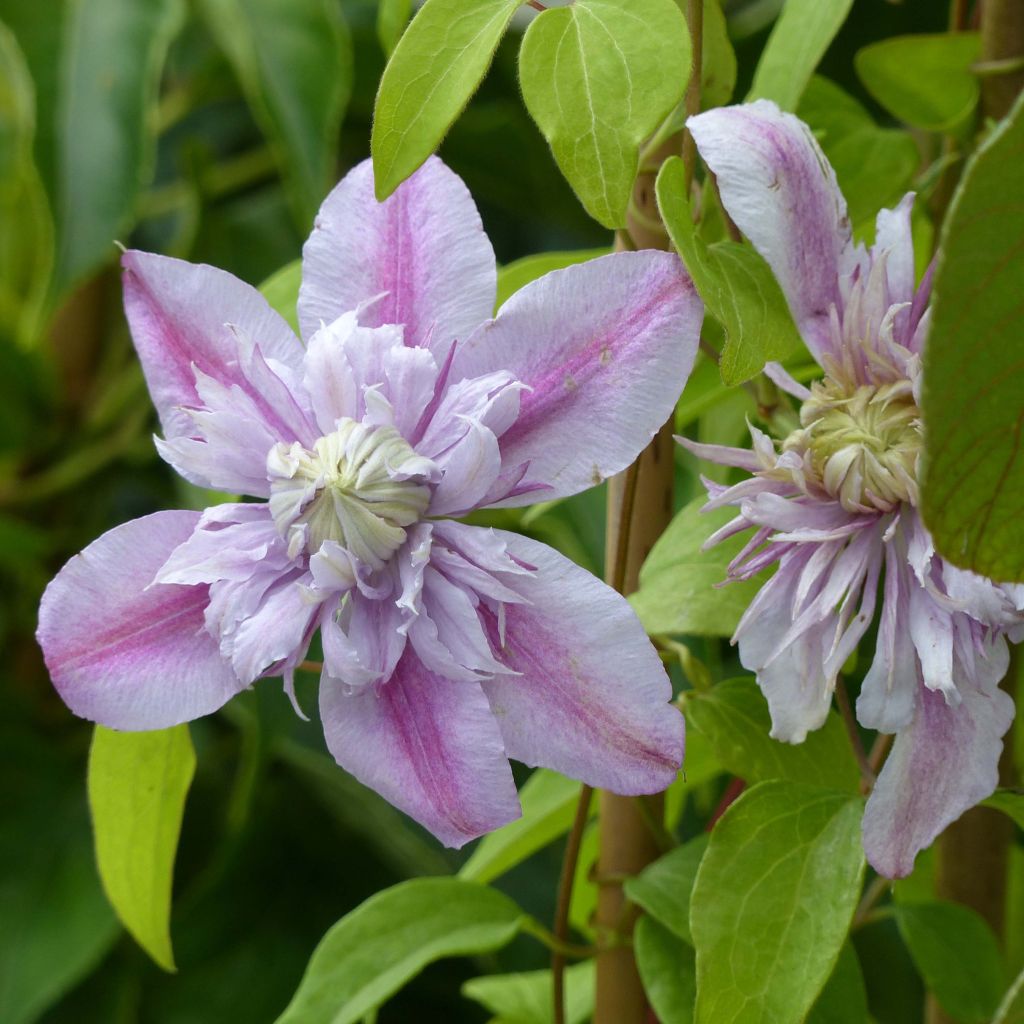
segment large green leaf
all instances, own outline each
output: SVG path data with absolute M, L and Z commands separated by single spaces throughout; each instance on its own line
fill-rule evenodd
M 876 100 L 898 119 L 914 127 L 936 132 L 951 131 L 965 127 L 978 102 L 980 93 L 978 81 L 970 69 L 980 55 L 981 43 L 978 33 L 961 32 L 888 38 L 872 44 L 857 52 L 854 63 L 861 81 Z
M 953 903 L 899 903 L 895 910 L 900 932 L 927 986 L 947 1012 L 962 1024 L 977 1024 L 990 1020 L 999 1003 L 1006 984 L 997 940 L 984 920 L 969 907 Z
M 735 516 L 735 510 L 722 509 L 701 513 L 706 500 L 701 496 L 680 509 L 656 543 L 640 572 L 638 590 L 628 598 L 649 634 L 676 633 L 717 636 L 730 636 L 745 609 L 763 581 L 759 578 L 718 587 L 726 578 L 728 564 L 746 542 L 747 537 L 733 537 L 705 551 L 702 546 L 709 536 Z
M 200 0 L 200 5 L 222 49 L 230 59 L 254 113 L 271 143 L 297 223 L 307 231 L 327 190 L 334 182 L 337 144 L 341 121 L 352 90 L 353 58 L 351 39 L 337 0 Z
M 682 159 L 674 157 L 665 162 L 658 176 L 656 187 L 659 209 L 673 242 L 709 311 L 723 326 L 726 342 L 721 355 L 720 370 L 724 384 L 735 385 L 751 378 L 762 369 L 766 361 L 785 358 L 799 347 L 800 339 L 784 296 L 767 263 L 752 247 L 729 241 L 707 245 L 697 232 L 686 196 L 686 175 Z
M 570 829 L 580 794 L 580 783 L 547 769 L 536 769 L 519 792 L 523 813 L 521 817 L 484 837 L 458 873 L 461 878 L 486 884 L 509 870 Z M 591 809 L 597 809 L 595 800 Z
M 633 0 L 627 5 L 615 0 L 576 0 L 571 6 L 548 9 L 536 18 L 526 32 L 521 49 L 519 71 L 523 95 L 528 110 L 551 145 L 557 163 L 589 214 L 608 228 L 625 226 L 627 206 L 638 167 L 639 145 L 661 124 L 682 97 L 690 71 L 691 52 L 687 24 L 674 0 Z
M 748 100 L 763 98 L 772 99 L 785 110 L 795 110 L 803 91 L 816 67 L 844 22 L 854 0 L 786 0 L 783 10 L 768 39 L 757 67 Z
M 859 770 L 839 714 L 830 711 L 823 727 L 810 733 L 802 744 L 786 744 L 769 737 L 771 722 L 767 704 L 753 679 L 739 678 L 721 682 L 708 692 L 687 691 L 684 707 L 688 725 L 706 736 L 726 769 L 750 783 L 779 778 L 797 781 L 812 779 L 819 785 L 853 793 L 859 790 Z
M 196 762 L 187 724 L 152 732 L 117 732 L 96 725 L 88 765 L 88 788 L 99 873 L 108 898 L 126 928 L 161 968 L 175 970 L 169 929 L 174 861 L 183 817 L 185 800 L 195 769 Z
M 651 917 L 643 916 L 637 923 L 634 936 L 634 949 L 637 966 L 645 991 L 660 1024 L 692 1024 L 694 1017 L 694 1005 L 696 994 L 696 973 L 693 948 Z
M 922 510 L 938 551 L 955 564 L 999 580 L 1024 580 L 1024 518 L 1021 514 L 1021 495 L 1024 491 L 1024 420 L 1021 397 L 1024 392 L 1024 333 L 1019 329 L 1024 288 L 1024 260 L 1021 256 L 1024 220 L 1019 174 L 1024 158 L 1024 97 L 1020 98 L 1009 118 L 995 130 L 970 162 L 946 221 L 940 244 L 932 324 L 924 356 L 923 408 L 925 455 Z
M 608 248 L 561 252 L 547 252 L 523 257 L 500 268 L 498 272 L 496 305 L 497 309 L 513 294 L 526 284 L 552 271 L 574 265 L 608 253 Z
M 426 0 L 397 44 L 382 77 L 376 100 L 371 140 L 377 199 L 385 199 L 436 150 L 447 131 L 463 110 L 486 73 L 500 41 L 521 0 Z
M 717 824 L 698 873 L 691 904 L 691 926 L 697 952 L 697 988 L 696 1021 L 700 1024 L 742 1024 L 770 1021 L 774 1024 L 801 1024 L 823 987 L 839 956 L 860 892 L 864 866 L 860 832 L 862 800 L 797 782 L 778 780 L 755 785 L 732 804 Z
M 624 890 L 629 898 L 679 938 L 692 945 L 689 917 L 692 888 L 709 839 L 708 835 L 704 834 L 672 850 L 647 867 L 638 875 L 625 881 Z
M 0 344 L 11 339 L 28 346 L 35 339 L 53 260 L 53 237 L 46 197 L 36 165 L 33 151 L 35 131 L 35 90 L 23 56 L 14 35 L 0 22 L 0 222 L 5 226 L 0 235 Z
M 472 979 L 462 986 L 462 994 L 478 1003 L 497 1016 L 491 1024 L 549 1024 L 553 1019 L 553 1002 L 552 979 L 550 969 L 503 975 L 490 975 Z M 590 1018 L 594 1007 L 595 964 L 592 959 L 567 967 L 565 971 L 565 1024 L 581 1024 Z
M 334 925 L 317 946 L 294 998 L 278 1020 L 278 1024 L 353 1024 L 372 1012 L 427 965 L 440 958 L 496 951 L 517 934 L 523 919 L 522 911 L 506 896 L 484 886 L 458 879 L 431 878 L 410 880 L 374 895 Z

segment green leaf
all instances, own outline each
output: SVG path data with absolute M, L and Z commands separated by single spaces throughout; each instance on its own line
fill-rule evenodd
M 382 77 L 376 99 L 371 144 L 377 198 L 383 201 L 436 150 L 447 131 L 459 116 L 487 72 L 504 32 L 522 0 L 426 0 L 397 44 Z
M 39 107 L 40 132 L 50 144 L 53 161 L 52 202 L 58 242 L 53 290 L 58 293 L 81 279 L 114 254 L 113 239 L 131 227 L 134 203 L 141 185 L 151 177 L 155 146 L 155 105 L 161 73 L 169 44 L 183 23 L 184 5 L 180 0 L 98 0 L 92 3 L 71 3 L 48 8 L 50 22 L 59 23 L 60 40 L 44 59 L 55 66 L 56 92 L 47 96 L 53 105 Z M 41 125 L 44 117 L 52 120 L 46 129 Z
M 376 26 L 378 38 L 386 56 L 390 58 L 398 42 L 408 23 L 412 8 L 412 0 L 379 0 Z
M 696 972 L 693 948 L 651 917 L 644 916 L 637 921 L 634 937 L 634 951 L 638 970 L 652 1008 L 660 1024 L 691 1024 L 694 1020 L 694 1004 L 696 996 Z
M 500 308 L 507 299 L 526 284 L 552 271 L 580 263 L 609 253 L 611 249 L 605 248 L 562 252 L 547 252 L 523 257 L 499 269 L 497 283 L 496 309 Z
M 978 80 L 969 70 L 980 55 L 980 35 L 972 31 L 931 35 L 917 35 L 887 38 L 858 50 L 854 60 L 857 73 L 866 88 L 877 101 L 898 119 L 914 127 L 935 132 L 947 132 L 965 128 L 978 103 L 980 92 Z
M 942 231 L 934 289 L 933 318 L 923 362 L 923 412 L 925 452 L 922 511 L 938 551 L 954 564 L 998 580 L 1024 580 L 1024 524 L 1020 497 L 1024 490 L 1024 452 L 1021 396 L 1024 391 L 1024 333 L 1020 329 L 1020 304 L 1024 289 L 1024 259 L 1020 259 L 1020 240 L 1024 235 L 1024 205 L 1020 201 L 1019 169 L 1024 161 L 1024 96 L 1007 119 L 985 141 L 967 167 Z
M 472 979 L 464 983 L 461 991 L 464 996 L 477 1002 L 497 1016 L 493 1024 L 549 1024 L 553 1018 L 553 1002 L 552 979 L 550 969 L 504 975 L 490 975 Z M 593 1014 L 594 1004 L 595 964 L 592 959 L 568 966 L 565 971 L 565 1012 L 566 1024 L 582 1024 Z
M 710 837 L 704 833 L 664 855 L 637 875 L 625 881 L 624 890 L 629 898 L 680 939 L 692 945 L 689 917 L 691 894 L 699 866 Z
M 806 1024 L 864 1024 L 869 1019 L 866 988 L 859 961 L 851 943 L 847 941 L 844 945 L 835 967 L 806 1020 Z
M 278 270 L 260 284 L 259 289 L 272 308 L 282 316 L 298 336 L 299 330 L 297 311 L 297 303 L 302 277 L 302 259 L 297 259 Z
M 859 896 L 864 868 L 860 831 L 862 800 L 799 783 L 779 779 L 754 786 L 730 806 L 715 827 L 696 879 L 691 906 L 691 925 L 697 952 L 697 988 L 696 1021 L 700 1024 L 763 1022 L 798 1024 L 803 1021 L 836 964 Z
M 709 311 L 724 327 L 726 342 L 721 357 L 720 370 L 723 382 L 729 386 L 741 383 L 757 374 L 767 361 L 783 359 L 799 347 L 800 338 L 781 290 L 766 262 L 752 247 L 729 241 L 707 245 L 697 232 L 686 196 L 685 169 L 681 158 L 672 157 L 661 167 L 656 184 L 658 205 L 671 238 Z
M 126 929 L 164 970 L 175 971 L 169 928 L 174 863 L 186 797 L 195 769 L 195 756 L 187 725 L 151 732 L 118 732 L 96 725 L 88 764 L 88 789 L 99 873 L 107 896 Z
M 570 829 L 581 789 L 579 782 L 545 769 L 536 769 L 519 793 L 523 811 L 520 818 L 485 836 L 459 871 L 459 878 L 488 884 Z M 592 810 L 597 808 L 594 800 Z
M 852 6 L 853 0 L 786 0 L 785 6 L 769 37 L 757 66 L 748 100 L 763 98 L 774 100 L 784 110 L 795 110 L 803 91 L 816 67 L 844 22 Z
M 35 91 L 29 71 L 13 33 L 0 22 L 0 221 L 5 227 L 0 236 L 0 343 L 11 339 L 27 347 L 36 339 L 53 260 L 53 237 L 45 191 L 35 163 L 33 149 L 35 133 Z
M 507 944 L 518 932 L 524 917 L 521 910 L 507 897 L 487 887 L 459 879 L 431 878 L 410 880 L 375 894 L 335 924 L 326 934 L 314 952 L 297 991 L 277 1024 L 353 1024 L 381 1005 L 428 964 L 445 957 L 491 952 Z
M 721 682 L 708 692 L 686 691 L 684 709 L 688 725 L 709 739 L 725 769 L 751 783 L 780 778 L 795 781 L 813 779 L 821 786 L 853 793 L 859 791 L 859 770 L 839 714 L 830 711 L 823 727 L 810 733 L 802 744 L 786 744 L 769 737 L 771 725 L 767 703 L 753 679 L 738 678 Z
M 727 104 L 732 97 L 737 75 L 737 61 L 729 35 L 727 22 L 719 0 L 704 0 L 704 10 L 702 44 L 702 79 L 701 94 L 702 108 L 706 109 Z
M 271 144 L 297 224 L 307 231 L 328 188 L 335 182 L 337 142 L 342 118 L 351 94 L 354 63 L 350 36 L 337 0 L 200 0 L 200 7 L 218 41 L 231 62 L 255 116 Z
M 525 34 L 520 55 L 519 74 L 525 104 L 551 146 L 557 163 L 589 214 L 608 228 L 625 226 L 627 206 L 638 168 L 639 144 L 653 133 L 681 99 L 687 83 L 691 59 L 689 35 L 684 17 L 674 0 L 632 0 L 627 6 L 616 0 L 576 0 L 571 6 L 547 9 L 532 22 Z
M 744 611 L 763 582 L 762 578 L 715 587 L 726 579 L 727 567 L 746 541 L 746 537 L 733 537 L 705 551 L 702 546 L 709 536 L 735 516 L 735 510 L 723 509 L 702 513 L 706 498 L 700 497 L 692 501 L 678 512 L 654 546 L 641 569 L 638 590 L 629 597 L 631 604 L 649 634 L 676 633 L 717 636 L 731 635 Z
M 1024 792 L 1007 789 L 999 789 L 982 803 L 983 805 L 1002 812 L 1011 818 L 1019 828 L 1024 829 Z
M 963 1024 L 974 1024 L 990 1020 L 1000 1001 L 1005 985 L 998 944 L 990 928 L 977 913 L 963 905 L 938 901 L 931 903 L 897 904 L 895 912 L 900 932 L 928 988 L 947 1012 Z
M 832 81 L 816 76 L 811 79 L 796 112 L 811 127 L 836 173 L 839 186 L 847 202 L 850 219 L 858 236 L 874 230 L 874 217 L 881 208 L 893 206 L 909 189 L 920 161 L 918 149 L 909 133 L 903 130 L 878 127 L 864 107 Z

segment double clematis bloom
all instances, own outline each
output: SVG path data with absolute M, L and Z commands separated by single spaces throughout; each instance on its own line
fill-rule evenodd
M 509 756 L 629 795 L 661 790 L 674 778 L 683 756 L 683 724 L 659 659 L 625 600 L 552 549 L 521 535 L 462 524 L 454 519 L 480 508 L 514 506 L 574 494 L 625 468 L 670 414 L 693 363 L 703 309 L 676 257 L 654 252 L 616 254 L 553 273 L 523 288 L 492 318 L 496 284 L 495 258 L 465 185 L 433 158 L 382 205 L 374 200 L 370 164 L 355 168 L 326 199 L 304 250 L 299 312 L 304 344 L 253 288 L 217 269 L 134 251 L 123 256 L 126 313 L 165 436 L 156 443 L 164 459 L 193 484 L 259 499 L 196 511 L 162 511 L 111 530 L 68 563 L 43 595 L 38 635 L 53 681 L 74 713 L 117 729 L 154 730 L 209 714 L 261 676 L 282 675 L 292 697 L 292 676 L 318 628 L 324 649 L 319 708 L 328 747 L 343 767 L 455 847 L 520 815 Z
M 709 508 L 735 506 L 740 514 L 709 540 L 709 545 L 752 528 L 754 533 L 729 568 L 729 579 L 747 579 L 772 564 L 777 569 L 748 608 L 735 633 L 743 666 L 754 671 L 770 706 L 773 737 L 796 744 L 825 721 L 838 673 L 880 611 L 875 654 L 856 705 L 862 725 L 898 736 L 866 806 L 863 828 L 867 858 L 883 876 L 901 877 L 944 827 L 996 788 L 1001 739 L 1013 721 L 1013 701 L 997 687 L 1008 665 L 1007 641 L 1023 637 L 1024 587 L 1001 586 L 953 566 L 937 555 L 917 509 L 921 427 L 919 410 L 920 358 L 929 323 L 930 272 L 916 288 L 911 227 L 912 194 L 878 215 L 875 243 L 869 250 L 853 242 L 844 202 L 833 171 L 806 125 L 766 100 L 698 115 L 687 121 L 703 158 L 716 176 L 728 214 L 772 267 L 805 343 L 825 374 L 807 390 L 777 366 L 767 368 L 773 380 L 801 400 L 800 427 L 777 446 L 753 426 L 753 451 L 683 442 L 699 456 L 752 474 L 730 488 L 708 482 Z

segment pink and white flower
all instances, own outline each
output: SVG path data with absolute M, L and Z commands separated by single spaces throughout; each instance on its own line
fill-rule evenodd
M 709 539 L 709 545 L 752 528 L 755 532 L 729 567 L 730 580 L 748 579 L 769 565 L 777 569 L 747 609 L 734 635 L 743 665 L 754 672 L 770 706 L 773 737 L 796 744 L 825 721 L 839 672 L 880 611 L 875 654 L 856 705 L 863 726 L 898 736 L 867 804 L 863 827 L 867 858 L 881 874 L 893 878 L 909 874 L 916 854 L 964 811 L 994 791 L 1003 736 L 1013 720 L 1013 701 L 998 688 L 1008 663 L 1007 638 L 1021 639 L 1024 587 L 1001 586 L 951 565 L 936 553 L 917 508 L 922 433 L 919 413 L 920 359 L 929 324 L 930 273 L 915 287 L 910 195 L 879 215 L 873 247 L 855 244 L 834 172 L 806 125 L 766 100 L 712 111 L 687 121 L 702 157 L 717 179 L 724 205 L 735 223 L 772 267 L 805 343 L 825 374 L 808 389 L 797 383 L 777 364 L 766 368 L 777 384 L 801 400 L 801 426 L 779 445 L 752 426 L 753 451 L 682 442 L 699 456 L 752 474 L 730 488 L 707 482 L 710 508 L 737 506 L 739 515 Z
M 256 290 L 220 270 L 130 250 L 123 258 L 126 313 L 164 433 L 159 452 L 186 480 L 256 499 L 205 510 L 159 512 L 108 531 L 65 566 L 43 595 L 38 634 L 54 684 L 74 713 L 117 729 L 155 730 L 211 713 L 263 675 L 284 675 L 287 688 L 317 629 L 325 652 L 319 706 L 328 747 L 343 767 L 454 847 L 519 815 L 509 756 L 628 795 L 662 790 L 674 777 L 683 757 L 683 728 L 663 667 L 625 600 L 544 544 L 516 534 L 464 525 L 453 519 L 478 508 L 515 506 L 576 493 L 627 467 L 670 414 L 693 363 L 703 309 L 676 257 L 656 252 L 622 253 L 555 272 L 523 288 L 492 318 L 496 284 L 495 258 L 466 187 L 433 158 L 382 205 L 374 200 L 370 163 L 355 168 L 326 199 L 304 250 L 300 342 Z

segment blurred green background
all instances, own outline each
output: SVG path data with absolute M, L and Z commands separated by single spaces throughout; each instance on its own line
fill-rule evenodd
M 179 974 L 164 975 L 124 936 L 102 894 L 94 868 L 85 795 L 85 762 L 91 728 L 72 717 L 53 692 L 33 637 L 38 599 L 47 580 L 68 557 L 111 526 L 158 509 L 206 504 L 158 459 L 150 438 L 156 422 L 122 317 L 115 241 L 222 267 L 255 285 L 297 257 L 321 198 L 344 171 L 367 155 L 373 98 L 394 29 L 380 28 L 374 0 L 0 0 L 0 641 L 4 655 L 0 689 L 0 1022 L 96 1022 L 271 1022 L 286 1004 L 317 941 L 329 925 L 373 892 L 408 876 L 451 872 L 467 855 L 451 853 L 336 768 L 324 750 L 318 724 L 298 720 L 276 681 L 267 681 L 191 729 L 200 762 L 186 813 L 177 870 L 173 930 Z M 608 246 L 609 234 L 589 220 L 558 171 L 518 97 L 515 30 L 501 47 L 492 73 L 443 146 L 442 155 L 470 186 L 502 264 L 537 251 Z M 379 1022 L 484 1020 L 486 1014 L 458 996 L 460 981 L 488 970 L 543 966 L 542 948 L 521 939 L 489 962 L 452 961 L 431 967 L 380 1013 Z M 820 70 L 876 111 L 854 77 L 851 55 L 862 45 L 893 34 L 943 30 L 948 12 L 938 0 L 859 0 Z M 543 538 L 597 572 L 601 567 L 603 496 L 595 491 L 523 522 L 520 513 L 503 521 Z M 875 1014 L 882 1022 L 912 1020 L 921 992 L 892 929 L 879 928 L 863 958 Z M 742 96 L 780 0 L 725 3 L 741 69 L 736 95 Z M 550 919 L 560 854 L 557 844 L 497 883 L 542 920 Z M 300 699 L 313 708 L 315 679 L 300 679 Z M 697 494 L 692 479 L 681 488 L 680 501 Z

